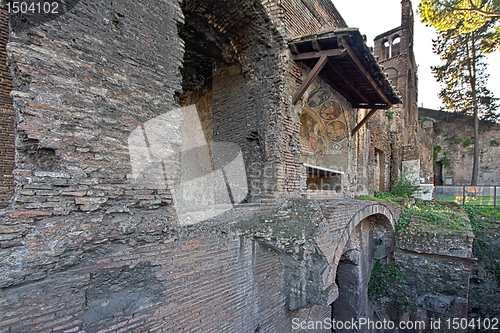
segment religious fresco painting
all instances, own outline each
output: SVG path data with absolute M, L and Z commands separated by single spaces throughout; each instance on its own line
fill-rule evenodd
M 300 134 L 300 140 L 302 147 L 303 153 L 309 157 L 312 157 L 319 164 L 326 153 L 333 154 L 337 154 L 347 149 L 347 145 L 348 127 L 346 123 L 346 117 L 343 108 L 339 102 L 335 99 L 335 95 L 330 91 L 325 89 L 317 89 L 310 94 L 308 99 L 301 118 L 302 126 Z

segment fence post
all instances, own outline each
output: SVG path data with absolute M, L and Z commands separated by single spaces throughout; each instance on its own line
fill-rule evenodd
M 465 184 L 463 187 L 463 206 L 465 206 Z
M 496 205 L 497 191 L 497 186 L 495 186 L 494 189 L 494 206 L 496 209 Z

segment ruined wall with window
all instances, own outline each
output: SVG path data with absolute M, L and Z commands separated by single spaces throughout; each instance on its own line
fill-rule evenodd
M 413 179 L 416 184 L 423 184 L 428 182 L 420 176 L 420 155 L 418 150 L 419 142 L 418 133 L 417 82 L 417 68 L 413 51 L 413 26 L 414 22 L 413 11 L 410 1 L 402 0 L 402 25 L 376 37 L 374 41 L 374 53 L 391 83 L 402 97 L 403 104 L 394 106 L 385 112 L 379 112 L 369 124 L 371 135 L 370 165 L 374 165 L 373 172 L 373 181 L 371 189 L 376 190 L 388 190 L 397 178 L 402 175 Z
M 473 117 L 450 112 L 419 108 L 419 115 L 422 123 L 421 136 L 428 143 L 423 147 L 433 163 L 428 166 L 426 170 L 433 178 L 435 186 L 454 186 L 471 185 L 474 143 L 474 132 Z M 500 185 L 500 169 L 497 162 L 500 158 L 500 126 L 492 122 L 480 121 L 480 130 L 479 137 L 480 145 L 479 168 L 479 176 L 478 185 Z

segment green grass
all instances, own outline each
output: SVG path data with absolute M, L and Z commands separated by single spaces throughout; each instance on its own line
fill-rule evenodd
M 433 225 L 456 230 L 463 230 L 467 229 L 467 225 L 466 221 L 462 215 L 456 211 L 457 210 L 435 202 L 417 201 L 415 204 L 404 209 L 396 225 L 396 229 L 403 230 L 408 224 L 412 216 L 421 217 Z
M 357 199 L 364 200 L 378 201 L 382 201 L 385 199 L 377 198 L 372 196 L 366 195 L 361 195 L 355 198 Z
M 480 206 L 493 206 L 494 204 L 494 196 L 486 196 L 470 197 L 466 196 L 466 200 L 465 205 Z M 454 202 L 460 204 L 464 203 L 463 202 L 463 197 L 461 196 L 447 195 L 436 195 L 436 201 Z M 497 197 L 497 205 L 499 205 L 500 207 L 500 197 Z

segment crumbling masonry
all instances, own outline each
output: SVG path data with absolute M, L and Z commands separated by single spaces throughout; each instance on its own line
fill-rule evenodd
M 403 170 L 404 162 L 412 175 L 418 174 L 415 64 L 411 50 L 412 11 L 409 0 L 403 0 L 403 27 L 389 34 L 395 51 L 393 35 L 401 30 L 399 53 L 384 61 L 394 67 L 393 88 L 357 29 L 349 29 L 330 0 L 220 0 L 116 1 L 81 1 L 68 13 L 38 26 L 2 32 L 12 79 L 2 70 L 1 103 L 1 199 L 6 207 L 0 211 L 0 332 L 236 332 L 290 332 L 294 318 L 320 320 L 334 316 L 375 316 L 365 293 L 375 253 L 390 247 L 396 214 L 392 205 L 352 199 L 377 189 L 386 189 Z M 409 81 L 408 90 L 401 90 L 401 82 Z M 386 109 L 394 113 L 394 120 L 387 117 Z M 336 270 L 340 261 L 350 264 Z M 347 287 L 345 280 L 357 281 Z M 381 51 L 379 41 L 374 54 Z

